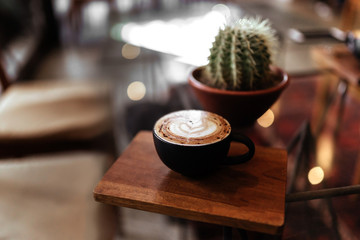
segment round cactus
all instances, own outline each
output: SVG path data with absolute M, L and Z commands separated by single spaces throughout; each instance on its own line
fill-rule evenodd
M 239 20 L 232 25 L 228 25 L 221 29 L 215 39 L 208 58 L 209 62 L 205 69 L 206 77 L 203 81 L 208 85 L 218 88 L 233 90 L 254 90 L 266 88 L 274 84 L 274 79 L 271 74 L 270 66 L 272 63 L 272 58 L 278 45 L 278 40 L 275 35 L 275 30 L 271 28 L 268 20 L 262 20 L 259 18 L 245 18 Z

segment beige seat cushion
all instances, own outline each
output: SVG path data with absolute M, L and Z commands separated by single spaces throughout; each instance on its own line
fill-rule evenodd
M 17 240 L 40 239 L 75 239 L 79 240 L 84 239 L 88 240 L 95 239 L 111 239 L 114 233 L 114 213 L 112 207 L 95 202 L 93 198 L 93 189 L 102 176 L 109 162 L 109 156 L 100 153 L 84 152 L 73 152 L 53 155 L 43 155 L 17 159 L 0 160 L 0 239 Z
M 40 138 L 83 139 L 95 136 L 107 130 L 111 124 L 111 108 L 109 102 L 109 89 L 106 83 L 95 83 L 85 82 L 77 83 L 62 81 L 36 81 L 12 85 L 0 98 L 0 141 L 23 140 Z

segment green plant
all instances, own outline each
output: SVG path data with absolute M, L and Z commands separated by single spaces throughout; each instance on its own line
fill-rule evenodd
M 275 35 L 275 31 L 270 25 L 269 21 L 258 18 L 243 18 L 231 25 L 228 25 L 221 29 L 215 39 L 208 58 L 209 62 L 205 69 L 205 78 L 201 81 L 210 86 L 222 89 L 237 90 L 254 90 L 266 88 L 275 84 L 276 78 L 272 76 L 270 66 L 272 63 L 272 58 L 278 46 L 278 40 Z

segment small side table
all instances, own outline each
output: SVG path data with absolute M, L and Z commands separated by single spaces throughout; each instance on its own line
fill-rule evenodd
M 240 165 L 223 167 L 211 176 L 198 179 L 187 178 L 167 168 L 159 159 L 153 144 L 152 133 L 148 131 L 142 131 L 137 134 L 128 147 L 107 172 L 94 190 L 95 200 L 103 203 L 142 210 L 197 221 L 271 234 L 280 234 L 284 223 L 285 207 L 285 195 L 287 164 L 287 154 L 285 150 L 256 146 L 256 151 L 253 159 L 246 163 Z M 229 155 L 245 151 L 245 147 L 238 143 L 232 143 Z
M 338 45 L 330 46 L 318 46 L 313 48 L 311 53 L 312 53 L 313 58 L 318 65 L 320 67 L 324 69 L 329 69 L 335 72 L 335 74 L 339 76 L 339 78 L 346 80 L 349 83 L 356 87 L 360 87 L 360 62 L 349 50 L 343 43 Z

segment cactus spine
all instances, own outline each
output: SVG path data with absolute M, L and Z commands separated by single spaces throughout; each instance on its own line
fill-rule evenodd
M 210 50 L 209 62 L 205 69 L 206 77 L 205 83 L 211 86 L 223 89 L 236 90 L 254 90 L 266 88 L 273 85 L 274 78 L 271 75 L 270 66 L 272 63 L 272 57 L 276 50 L 278 44 L 278 40 L 275 36 L 275 32 L 271 27 L 268 20 L 262 20 L 259 18 L 244 18 L 231 25 L 227 25 L 224 29 L 220 29 Z

